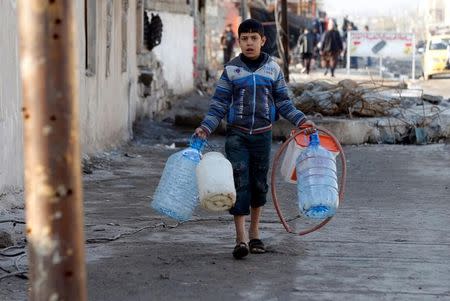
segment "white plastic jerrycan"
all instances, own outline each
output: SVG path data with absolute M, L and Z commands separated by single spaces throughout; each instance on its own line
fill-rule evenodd
M 233 207 L 236 200 L 236 192 L 234 184 L 232 165 L 220 152 L 209 152 L 204 154 L 200 162 L 197 167 L 196 172 L 199 195 L 201 206 L 212 211 L 226 211 Z

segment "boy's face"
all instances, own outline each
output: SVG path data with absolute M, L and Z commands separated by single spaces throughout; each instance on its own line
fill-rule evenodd
M 239 38 L 239 45 L 243 54 L 247 57 L 251 59 L 257 59 L 259 56 L 261 52 L 261 48 L 264 44 L 266 40 L 266 38 L 261 36 L 259 33 L 241 33 L 240 37 Z

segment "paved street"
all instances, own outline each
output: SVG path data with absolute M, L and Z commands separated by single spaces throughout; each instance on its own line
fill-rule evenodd
M 194 221 L 179 225 L 174 221 L 160 217 L 149 208 L 150 197 L 157 183 L 167 157 L 176 150 L 155 143 L 189 137 L 190 131 L 172 130 L 170 125 L 147 124 L 140 126 L 138 139 L 123 149 L 110 153 L 91 161 L 93 174 L 85 175 L 85 199 L 87 250 L 89 300 L 367 300 L 450 300 L 450 218 L 450 173 L 450 146 L 440 144 L 423 146 L 375 145 L 345 148 L 348 168 L 347 191 L 345 201 L 332 221 L 321 231 L 302 237 L 286 233 L 278 221 L 272 203 L 268 203 L 263 217 L 262 236 L 270 251 L 263 255 L 251 255 L 243 261 L 232 260 L 231 252 L 234 241 L 233 226 L 229 214 L 213 214 L 198 210 Z M 3 280 L 0 300 L 25 300 L 26 282 L 16 278 Z M 289 213 L 295 212 L 295 204 L 285 199 L 282 203 Z M 223 144 L 223 138 L 215 137 L 210 143 L 219 147 Z M 115 239 L 120 234 L 140 231 L 109 242 L 100 239 L 105 238 Z M 298 221 L 296 227 L 304 226 L 303 221 Z M 285 186 L 284 195 L 292 188 Z M 274 152 L 280 145 L 274 144 Z
M 407 301 L 450 300 L 450 74 L 441 74 L 450 70 L 450 0 L 342 1 L 329 0 L 269 1 L 132 0 L 122 1 L 0 1 L 0 67 L 0 301 L 48 300 L 53 301 L 179 301 L 291 301 Z M 284 141 L 302 115 L 286 102 L 288 98 L 311 122 L 335 135 L 345 149 L 336 160 L 340 185 L 345 194 L 335 216 L 327 223 L 302 217 L 298 211 L 297 186 L 282 179 L 281 164 L 270 167 L 268 201 L 262 212 L 260 228 L 266 254 L 251 254 L 238 261 L 231 256 L 236 243 L 234 218 L 227 212 L 213 212 L 197 207 L 192 220 L 180 223 L 153 210 L 150 205 L 169 156 L 186 149 L 194 131 L 202 122 L 206 133 L 225 113 L 230 125 L 256 132 L 281 115 L 286 116 L 272 127 L 272 162 L 284 148 Z M 223 121 L 209 139 L 205 152 L 224 152 L 226 125 Z M 177 191 L 184 179 L 174 176 L 177 182 L 167 190 Z M 188 189 L 183 189 L 182 198 L 188 198 Z M 260 153 L 255 147 L 250 156 Z

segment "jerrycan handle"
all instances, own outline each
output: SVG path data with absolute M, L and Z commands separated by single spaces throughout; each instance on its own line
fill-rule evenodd
M 309 146 L 316 146 L 320 145 L 320 141 L 318 133 L 318 131 L 317 130 L 312 133 L 311 133 L 309 137 L 310 141 Z
M 189 146 L 197 150 L 201 153 L 203 150 L 206 144 L 207 144 L 205 139 L 201 139 L 201 138 L 194 134 L 195 135 L 192 135 L 189 142 Z

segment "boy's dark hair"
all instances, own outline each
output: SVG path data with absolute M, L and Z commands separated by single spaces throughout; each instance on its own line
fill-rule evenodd
M 240 24 L 238 30 L 238 36 L 241 37 L 239 36 L 243 33 L 256 33 L 260 34 L 261 37 L 264 37 L 264 28 L 262 24 L 258 21 L 254 19 L 247 19 Z

